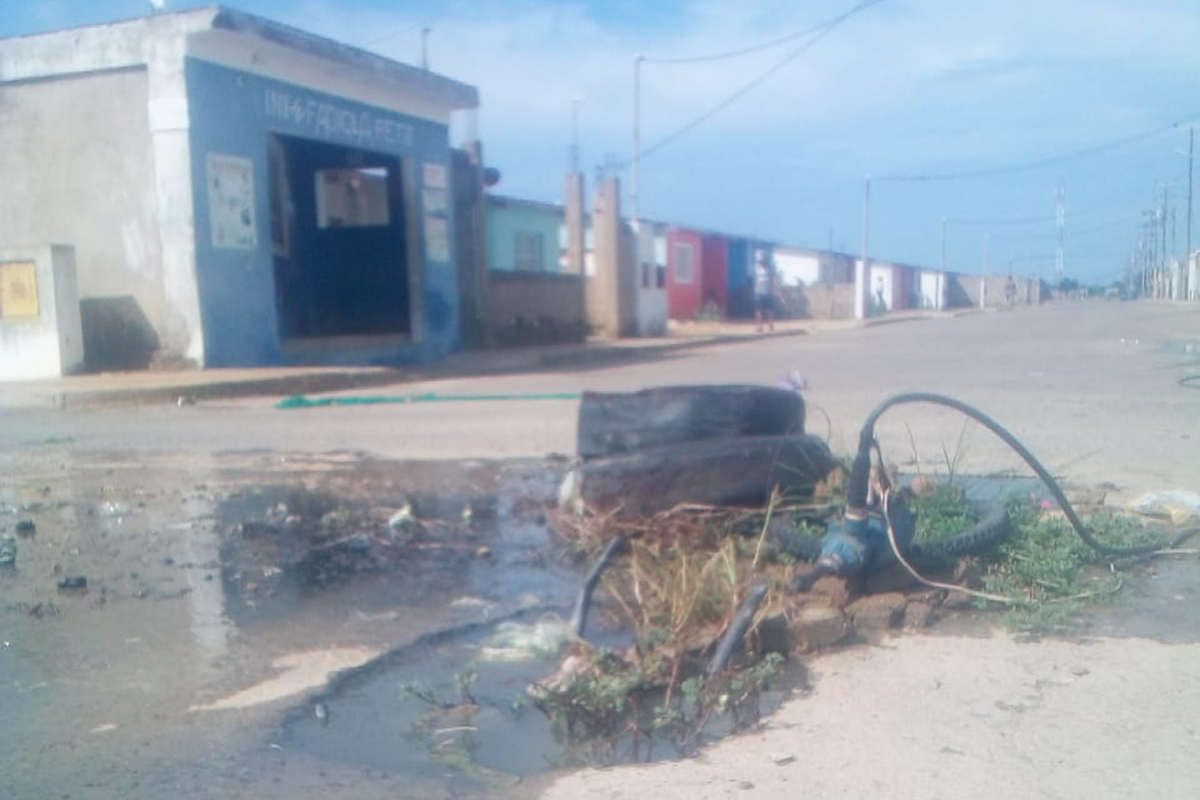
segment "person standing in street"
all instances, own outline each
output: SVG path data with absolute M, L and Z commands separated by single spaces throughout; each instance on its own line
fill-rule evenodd
M 757 250 L 754 269 L 754 291 L 757 332 L 762 334 L 764 319 L 770 332 L 774 331 L 774 306 L 776 290 L 776 277 L 774 268 L 764 250 Z

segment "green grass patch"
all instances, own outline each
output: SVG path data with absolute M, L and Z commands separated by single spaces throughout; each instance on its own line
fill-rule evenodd
M 1111 566 L 1111 558 L 1090 548 L 1059 512 L 1045 512 L 1026 497 L 1014 497 L 1007 500 L 1012 528 L 1011 535 L 988 552 L 969 559 L 982 575 L 983 591 L 1014 600 L 1001 619 L 1008 627 L 1027 632 L 1064 632 L 1086 606 L 1112 597 L 1121 586 L 1122 574 Z M 917 541 L 932 543 L 960 534 L 978 521 L 978 512 L 952 487 L 940 487 L 934 495 L 916 500 Z M 1090 532 L 1103 542 L 1122 547 L 1160 541 L 1160 535 L 1146 529 L 1136 520 L 1101 510 L 1085 522 Z M 995 604 L 982 599 L 977 602 L 981 608 L 994 608 Z

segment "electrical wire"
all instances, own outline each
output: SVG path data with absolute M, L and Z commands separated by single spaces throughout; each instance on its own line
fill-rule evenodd
M 864 0 L 840 15 L 815 27 L 811 38 L 790 52 L 779 61 L 708 110 L 673 132 L 647 147 L 640 150 L 636 157 L 640 160 L 662 149 L 688 133 L 737 101 L 812 48 L 822 39 L 847 20 L 883 0 Z M 620 170 L 625 169 L 632 163 L 631 159 L 614 165 L 611 169 Z
M 1200 120 L 1200 113 L 1196 113 L 1170 123 L 1105 143 L 1058 155 L 1016 164 L 997 167 L 943 173 L 891 174 L 872 176 L 872 182 L 923 182 L 948 181 L 979 178 L 1033 171 L 1095 156 L 1145 140 L 1195 121 Z
M 728 59 L 770 49 L 794 40 L 814 34 L 831 25 L 836 25 L 850 14 L 863 10 L 867 7 L 883 2 L 883 0 L 864 0 L 844 14 L 817 24 L 807 29 L 753 45 L 730 51 L 707 55 L 691 57 L 661 58 L 642 57 L 642 61 L 649 64 L 672 65 L 702 63 Z

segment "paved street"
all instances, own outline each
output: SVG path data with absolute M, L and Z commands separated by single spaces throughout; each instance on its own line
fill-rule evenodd
M 809 430 L 828 437 L 835 450 L 847 453 L 867 412 L 886 396 L 911 389 L 944 393 L 978 406 L 1006 425 L 1055 471 L 1078 483 L 1115 483 L 1127 492 L 1200 484 L 1200 461 L 1192 456 L 1200 433 L 1200 393 L 1179 387 L 1178 377 L 1200 368 L 1200 311 L 1183 305 L 1095 302 L 928 320 L 680 350 L 621 365 L 546 369 L 533 373 L 428 381 L 347 393 L 516 394 L 512 400 L 334 407 L 296 411 L 275 411 L 272 399 L 213 401 L 190 407 L 159 406 L 60 412 L 44 410 L 0 410 L 0 444 L 11 454 L 45 439 L 69 440 L 71 451 L 206 454 L 252 449 L 298 452 L 361 451 L 388 458 L 443 459 L 534 456 L 574 452 L 574 401 L 520 399 L 524 393 L 630 390 L 669 383 L 743 382 L 773 385 L 794 369 L 808 380 Z M 949 413 L 923 408 L 890 414 L 880 432 L 890 459 L 912 461 L 912 445 L 905 424 L 916 434 L 920 459 L 935 459 L 958 446 L 961 422 Z M 981 430 L 968 430 L 961 467 L 973 471 L 1014 468 L 1019 464 Z
M 808 382 L 809 428 L 845 455 L 868 411 L 887 395 L 910 390 L 945 392 L 992 414 L 1070 485 L 1103 486 L 1114 505 L 1158 489 L 1200 490 L 1200 392 L 1179 386 L 1181 376 L 1200 372 L 1200 309 L 1165 304 L 1094 302 L 834 330 L 662 352 L 617 364 L 566 365 L 522 373 L 427 380 L 345 394 L 507 395 L 508 399 L 277 409 L 267 397 L 82 409 L 0 408 L 0 526 L 12 532 L 19 517 L 37 521 L 37 535 L 21 539 L 17 567 L 0 576 L 0 762 L 6 763 L 6 797 L 288 797 L 450 797 L 460 790 L 432 774 L 398 778 L 347 755 L 344 762 L 323 761 L 294 737 L 295 707 L 270 698 L 320 686 L 328 670 L 359 665 L 417 636 L 467 619 L 453 602 L 504 586 L 558 602 L 562 587 L 518 585 L 540 540 L 518 540 L 510 563 L 496 541 L 490 567 L 468 555 L 424 562 L 391 579 L 348 592 L 269 596 L 225 575 L 230 533 L 247 520 L 284 516 L 297 488 L 338 493 L 385 519 L 405 491 L 454 493 L 466 485 L 528 487 L 529 476 L 497 474 L 481 462 L 573 453 L 576 401 L 527 399 L 536 393 L 634 389 L 667 383 L 776 383 L 795 370 Z M 510 787 L 510 797 L 831 797 L 1162 797 L 1191 796 L 1200 780 L 1194 757 L 1200 702 L 1193 668 L 1200 656 L 1200 630 L 1194 618 L 1200 582 L 1195 560 L 1163 562 L 1087 640 L 1018 644 L 1005 632 L 913 634 L 820 657 L 810 664 L 813 692 L 786 702 L 764 730 L 722 742 L 694 762 L 568 773 Z M 1024 470 L 985 430 L 942 410 L 919 407 L 888 413 L 879 430 L 887 458 L 909 469 L 986 473 Z M 86 595 L 55 591 L 55 581 L 78 573 L 90 578 Z M 253 580 L 268 586 L 271 568 Z

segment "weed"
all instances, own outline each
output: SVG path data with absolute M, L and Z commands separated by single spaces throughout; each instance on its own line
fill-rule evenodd
M 1105 556 L 1091 549 L 1061 516 L 1044 514 L 1025 499 L 1012 498 L 1007 502 L 1012 534 L 991 551 L 971 559 L 983 574 L 983 587 L 988 593 L 1011 598 L 1016 602 L 1003 614 L 1004 624 L 1019 630 L 1034 632 L 1063 631 L 1085 606 L 1114 594 L 1121 586 L 1121 577 Z M 975 510 L 954 488 L 942 486 L 931 496 L 916 500 L 917 541 L 934 542 L 962 533 L 979 519 Z M 1102 541 L 1121 546 L 1154 542 L 1156 537 L 1135 520 L 1100 510 L 1088 522 L 1089 530 Z M 980 601 L 980 607 L 988 606 L 988 601 Z
M 964 500 L 962 493 L 950 485 L 940 484 L 932 495 L 918 499 L 914 506 L 917 520 L 916 537 L 917 542 L 935 543 L 960 534 L 978 522 L 979 517 L 974 508 Z

